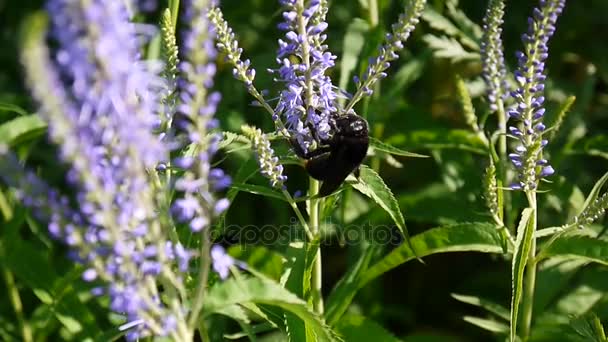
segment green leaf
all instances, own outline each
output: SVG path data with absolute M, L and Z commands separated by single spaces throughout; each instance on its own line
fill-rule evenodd
M 254 194 L 286 201 L 286 200 L 283 194 L 276 191 L 268 187 L 264 186 L 250 184 L 242 183 L 234 183 L 231 185 L 231 189 L 236 189 L 236 190 L 250 193 Z
M 402 264 L 416 258 L 442 253 L 470 251 L 488 253 L 503 253 L 502 240 L 497 226 L 489 223 L 475 223 L 464 223 L 430 229 L 411 238 L 411 245 L 405 243 L 396 248 L 380 260 L 368 268 L 369 260 L 374 252 L 370 250 L 340 281 L 329 296 L 326 316 L 328 323 L 332 324 L 336 322 L 349 306 L 358 290 L 374 279 Z
M 470 316 L 464 316 L 463 319 L 465 321 L 481 328 L 488 331 L 496 333 L 508 333 L 509 327 L 507 324 L 490 319 L 483 318 Z
M 372 169 L 364 165 L 361 165 L 359 181 L 351 185 L 364 195 L 372 199 L 383 209 L 387 212 L 404 236 L 409 242 L 409 238 L 404 218 L 398 203 L 391 190 L 384 182 L 382 178 Z
M 400 134 L 389 137 L 385 143 L 404 149 L 408 150 L 429 149 L 433 150 L 438 149 L 458 149 L 472 152 L 484 155 L 487 155 L 487 149 L 484 142 L 480 139 L 479 135 L 469 130 L 457 129 L 442 129 L 439 128 L 431 130 L 417 130 L 409 132 L 406 134 Z
M 538 260 L 559 256 L 574 259 L 580 259 L 584 261 L 598 263 L 605 265 L 608 265 L 608 241 L 603 240 L 593 237 L 577 235 L 560 235 L 557 238 L 538 254 Z
M 582 154 L 600 157 L 608 160 L 608 135 L 601 134 L 590 137 L 586 137 L 577 142 L 571 147 L 566 149 L 568 154 Z
M 369 30 L 369 24 L 365 21 L 359 18 L 355 18 L 347 27 L 343 42 L 343 50 L 341 63 L 339 85 L 340 89 L 347 89 L 349 79 L 351 74 L 357 65 L 358 58 L 361 52 L 365 42 L 365 35 Z
M 208 315 L 219 311 L 228 306 L 236 304 L 247 303 L 264 304 L 279 307 L 288 312 L 292 313 L 302 319 L 305 323 L 314 333 L 318 341 L 336 341 L 334 332 L 321 320 L 319 316 L 310 310 L 306 302 L 299 298 L 276 283 L 266 279 L 256 278 L 249 278 L 241 280 L 232 278 L 223 282 L 217 283 L 210 289 L 205 301 L 203 312 Z
M 371 319 L 358 315 L 348 315 L 341 318 L 339 322 L 335 326 L 336 331 L 344 338 L 344 341 L 353 342 L 365 342 L 372 341 L 393 342 L 397 342 L 401 341 L 380 325 Z
M 369 146 L 376 150 L 393 155 L 409 157 L 422 158 L 428 158 L 429 156 L 424 155 L 406 151 L 383 142 L 378 139 L 369 136 Z
M 339 281 L 335 286 L 326 301 L 326 309 L 325 316 L 327 321 L 330 326 L 334 326 L 339 320 L 347 309 L 358 291 L 361 287 L 360 280 L 368 268 L 373 255 L 378 251 L 379 247 L 378 245 L 371 244 L 368 248 L 364 250 L 362 254 L 357 261 Z
M 509 310 L 501 305 L 480 297 L 474 296 L 456 294 L 452 294 L 452 297 L 461 302 L 469 304 L 480 307 L 486 310 L 507 321 L 509 320 Z
M 573 318 L 570 324 L 573 330 L 579 335 L 589 341 L 605 342 L 607 340 L 604 328 L 598 316 L 594 313 L 590 313 L 585 315 Z
M 29 113 L 24 109 L 14 104 L 10 103 L 0 102 L 0 111 L 11 112 L 17 113 L 18 114 L 22 116 L 27 116 L 31 113 Z
M 535 224 L 534 208 L 527 208 L 523 210 L 517 230 L 517 237 L 514 254 L 512 262 L 512 288 L 510 324 L 510 341 L 515 342 L 517 338 L 517 327 L 519 308 L 522 298 L 524 273 L 529 257 L 531 249 Z
M 416 256 L 423 257 L 435 254 L 453 252 L 461 252 L 468 251 L 473 252 L 494 253 L 498 254 L 503 252 L 502 244 L 502 240 L 497 226 L 489 223 L 474 222 L 472 223 L 463 223 L 430 229 L 411 238 L 411 245 L 415 249 L 415 253 L 409 245 L 403 244 L 392 251 L 386 256 L 368 269 L 363 276 L 360 286 L 364 285 L 370 281 L 402 264 L 415 258 Z
M 17 117 L 0 125 L 0 144 L 4 143 L 10 146 L 13 146 L 21 142 L 33 139 L 43 135 L 46 130 L 47 124 L 37 115 L 34 114 L 30 115 Z
M 470 52 L 464 49 L 460 42 L 453 38 L 443 36 L 439 37 L 429 34 L 425 34 L 422 39 L 433 51 L 436 58 L 445 58 L 450 60 L 455 63 L 456 62 L 471 60 L 479 60 L 480 56 L 479 53 Z
M 608 172 L 606 172 L 595 184 L 594 186 L 586 198 L 585 201 L 582 206 L 579 210 L 577 216 L 578 218 L 590 205 L 594 204 L 593 203 L 598 197 L 602 188 L 608 180 Z
M 234 258 L 244 262 L 247 264 L 248 268 L 253 268 L 272 279 L 278 281 L 283 271 L 283 265 L 285 261 L 282 255 L 263 246 L 235 245 L 229 248 L 228 253 Z

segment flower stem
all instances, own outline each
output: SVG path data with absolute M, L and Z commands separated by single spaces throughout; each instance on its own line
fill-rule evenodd
M 189 331 L 194 331 L 197 327 L 200 314 L 203 304 L 203 300 L 206 288 L 211 264 L 210 255 L 210 227 L 207 227 L 202 230 L 201 249 L 199 273 L 199 278 L 197 284 L 196 293 L 194 298 L 190 315 L 188 322 Z
M 16 316 L 19 327 L 21 331 L 22 338 L 24 342 L 29 342 L 33 341 L 33 337 L 31 328 L 24 316 L 22 303 L 20 297 L 12 272 L 5 265 L 2 269 L 2 274 L 5 280 L 7 291 Z
M 313 307 L 314 311 L 320 314 L 323 314 L 324 308 L 322 293 L 322 271 L 321 248 L 318 248 L 313 267 L 312 278 L 312 287 Z M 310 198 L 309 203 L 309 224 L 312 234 L 316 238 L 318 238 L 320 233 L 320 218 L 319 213 L 321 202 L 323 200 Z M 311 177 L 309 185 L 309 196 L 312 197 L 316 196 L 319 192 L 319 182 Z
M 503 100 L 498 98 L 497 104 L 498 128 L 499 132 L 498 143 L 498 153 L 500 161 L 498 171 L 498 177 L 501 181 L 503 186 L 509 183 L 507 176 L 507 169 L 508 161 L 507 156 L 508 152 L 507 147 L 507 129 L 506 114 Z M 503 191 L 503 204 L 501 209 L 502 211 L 502 220 L 508 228 L 514 226 L 512 221 L 510 223 L 511 199 L 511 193 L 508 191 Z
M 284 189 L 283 188 L 283 193 L 290 205 L 294 211 L 307 236 L 308 240 L 311 241 L 314 239 L 314 236 L 310 229 L 308 224 L 304 218 L 295 201 L 288 191 Z
M 526 266 L 526 272 L 523 287 L 524 285 L 523 301 L 521 338 L 526 341 L 530 333 L 532 322 L 533 307 L 535 287 L 537 263 L 536 254 L 536 238 L 533 234 L 531 245 L 530 252 Z M 529 229 L 536 231 L 537 225 L 537 212 L 536 191 L 527 191 L 526 193 L 529 203 L 529 207 L 533 209 L 533 214 L 530 219 L 532 223 Z

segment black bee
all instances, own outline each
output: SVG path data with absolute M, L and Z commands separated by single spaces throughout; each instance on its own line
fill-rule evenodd
M 296 154 L 300 157 L 306 160 L 305 167 L 310 176 L 320 181 L 323 181 L 319 194 L 320 198 L 326 196 L 334 192 L 343 182 L 350 173 L 355 172 L 355 176 L 359 177 L 359 167 L 367 153 L 369 142 L 368 129 L 368 125 L 365 119 L 355 114 L 335 115 L 330 121 L 331 130 L 329 139 L 318 139 L 321 145 L 311 152 L 304 152 L 298 143 L 293 138 L 291 144 Z

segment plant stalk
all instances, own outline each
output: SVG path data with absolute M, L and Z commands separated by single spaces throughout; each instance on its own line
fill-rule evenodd
M 189 331 L 193 332 L 199 325 L 197 324 L 200 317 L 200 313 L 202 309 L 204 296 L 206 291 L 209 273 L 211 265 L 210 248 L 211 241 L 210 240 L 210 227 L 207 227 L 202 230 L 201 246 L 200 253 L 201 251 L 200 259 L 199 276 L 196 291 L 191 310 L 191 313 L 188 322 Z M 202 330 L 201 333 L 205 333 Z
M 31 328 L 24 316 L 22 303 L 14 278 L 12 272 L 4 265 L 2 271 L 4 277 L 9 297 L 15 313 L 19 327 L 21 331 L 21 336 L 24 342 L 29 342 L 33 341 L 33 336 Z
M 318 248 L 316 257 L 314 261 L 312 273 L 312 289 L 313 307 L 314 311 L 322 315 L 324 311 L 324 307 L 322 293 L 322 271 L 321 248 Z M 320 218 L 319 213 L 322 200 L 311 198 L 309 201 L 309 227 L 313 236 L 319 239 L 320 231 Z M 319 193 L 319 183 L 320 182 L 310 177 L 309 188 L 309 196 L 314 197 Z
M 526 272 L 524 280 L 522 315 L 521 334 L 522 339 L 525 341 L 529 338 L 532 322 L 534 297 L 537 265 L 536 254 L 536 236 L 533 234 L 531 245 L 530 252 L 526 266 Z M 529 205 L 533 210 L 533 216 L 529 219 L 533 220 L 531 227 L 535 232 L 537 228 L 537 212 L 536 191 L 527 191 L 526 194 L 528 199 Z

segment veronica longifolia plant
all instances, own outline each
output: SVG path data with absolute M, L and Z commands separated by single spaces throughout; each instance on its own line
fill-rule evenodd
M 234 261 L 219 247 L 211 249 L 208 231 L 211 220 L 227 208 L 228 200 L 216 198 L 215 192 L 226 187 L 231 180 L 220 169 L 211 167 L 211 159 L 217 148 L 218 137 L 208 131 L 217 126 L 213 117 L 220 95 L 209 91 L 215 70 L 212 28 L 205 16 L 210 4 L 206 1 L 195 0 L 186 4 L 190 26 L 187 28 L 180 71 L 177 107 L 180 115 L 168 121 L 180 128 L 186 137 L 182 139 L 174 134 L 160 137 L 154 133 L 161 113 L 166 114 L 166 106 L 158 94 L 167 94 L 168 83 L 160 75 L 161 63 L 142 59 L 141 46 L 149 27 L 133 23 L 124 1 L 106 0 L 86 2 L 74 0 L 48 0 L 47 9 L 51 20 L 49 35 L 56 48 L 50 49 L 45 42 L 43 18 L 33 19 L 22 52 L 22 60 L 27 72 L 27 80 L 34 97 L 40 104 L 40 114 L 48 121 L 50 138 L 60 147 L 61 159 L 71 167 L 66 179 L 77 190 L 75 200 L 59 194 L 29 171 L 23 171 L 17 161 L 6 149 L 2 148 L 2 177 L 8 182 L 20 188 L 18 195 L 44 220 L 48 220 L 49 234 L 69 245 L 71 258 L 84 266 L 83 279 L 94 284 L 93 294 L 109 296 L 109 309 L 125 317 L 126 324 L 121 327 L 129 340 L 150 336 L 167 336 L 176 341 L 191 341 L 199 324 L 200 313 L 211 262 L 215 262 L 213 267 L 223 278 Z M 172 205 L 175 218 L 186 223 L 194 233 L 203 230 L 200 253 L 187 249 L 178 239 L 168 209 L 173 188 L 182 194 Z M 196 256 L 200 257 L 196 292 L 186 288 L 185 282 L 192 270 L 190 261 Z M 185 143 L 192 152 L 169 163 L 171 150 L 183 148 L 177 142 Z M 171 172 L 174 167 L 181 168 L 180 173 Z M 160 181 L 162 175 L 167 175 L 167 182 Z

